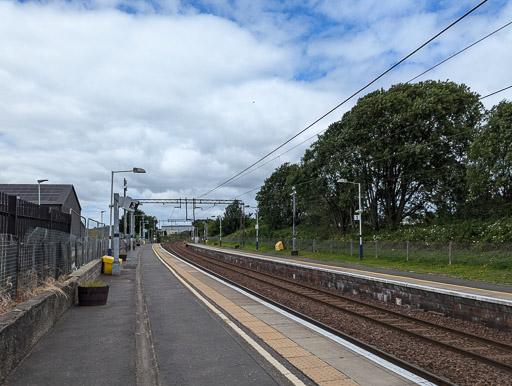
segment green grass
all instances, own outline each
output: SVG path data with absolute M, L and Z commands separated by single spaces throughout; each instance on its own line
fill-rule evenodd
M 82 287 L 103 287 L 107 285 L 107 284 L 99 280 L 87 280 L 89 281 L 85 281 L 79 285 Z
M 299 250 L 299 257 L 308 258 L 313 260 L 344 263 L 358 266 L 394 269 L 405 271 L 437 275 L 475 281 L 507 285 L 512 285 L 512 257 L 509 251 L 464 251 L 457 250 L 453 252 L 452 266 L 448 264 L 448 251 L 436 248 L 417 250 L 411 248 L 410 261 L 406 260 L 406 252 L 384 247 L 379 250 L 378 258 L 375 258 L 374 249 L 366 247 L 363 261 L 359 261 L 359 252 L 358 245 L 354 245 L 352 256 L 350 252 L 326 251 L 313 252 L 306 250 Z M 267 244 L 259 244 L 259 252 L 267 252 L 283 256 L 290 256 L 290 249 L 276 251 Z M 223 240 L 223 247 L 234 248 L 237 242 Z M 255 251 L 255 244 L 246 242 L 243 250 Z M 322 245 L 323 249 L 329 249 Z M 317 248 L 321 249 L 319 243 Z

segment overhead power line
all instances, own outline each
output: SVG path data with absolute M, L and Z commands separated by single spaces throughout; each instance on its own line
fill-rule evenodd
M 484 0 L 476 6 L 453 22 L 448 26 L 410 53 L 398 62 L 390 67 L 385 71 L 337 105 L 305 128 L 290 138 L 273 150 L 243 170 L 227 180 L 198 197 L 198 198 L 206 196 L 214 191 L 227 184 L 242 174 L 274 153 L 306 131 L 332 113 L 362 91 L 369 87 L 388 73 L 397 67 L 409 58 L 441 35 L 449 29 L 458 23 L 484 4 L 489 0 Z
M 482 38 L 455 53 L 438 63 L 406 82 L 409 83 L 437 67 L 456 57 L 456 56 L 472 47 L 512 24 L 512 22 L 510 22 L 488 34 Z M 311 136 L 277 156 L 253 169 L 249 170 L 245 173 L 240 175 L 236 178 L 230 182 L 235 182 L 243 178 L 256 170 L 261 168 L 293 150 L 298 147 L 314 138 L 327 130 L 326 128 Z M 495 92 L 491 94 L 481 97 L 480 100 L 503 91 L 504 91 L 512 86 L 511 86 Z M 379 139 L 383 139 L 382 137 Z M 247 193 L 241 194 L 243 195 Z
M 480 97 L 479 100 L 489 97 L 507 90 L 512 88 L 512 85 L 504 88 L 496 91 L 484 96 Z M 310 180 L 304 181 L 295 185 L 297 186 L 317 180 L 324 178 L 325 177 L 317 177 Z M 261 187 L 256 187 L 235 197 L 234 199 L 243 196 L 252 192 L 260 188 Z M 383 140 L 387 136 L 381 136 L 369 142 L 370 143 L 374 144 Z M 397 153 L 388 157 L 371 161 L 374 162 L 381 161 L 392 157 L 401 153 Z M 331 157 L 342 154 L 344 153 L 340 152 L 334 154 L 329 157 Z M 467 131 L 459 133 L 452 136 L 456 136 L 469 132 Z M 420 145 L 426 145 L 433 144 L 439 140 L 431 143 L 424 143 Z M 399 133 L 407 129 L 403 129 L 398 132 Z M 277 159 L 279 156 L 273 159 L 273 160 Z M 411 148 L 406 151 L 412 150 Z M 322 132 L 326 130 L 325 128 Z M 396 132 L 392 134 L 397 134 Z M 318 133 L 314 135 L 321 134 Z M 312 138 L 311 136 L 308 140 Z M 281 153 L 284 154 L 286 153 Z
M 409 83 L 430 71 L 442 64 L 450 60 L 456 56 L 474 46 L 484 40 L 488 38 L 496 33 L 512 24 L 512 22 L 510 22 L 505 25 L 487 35 L 473 43 L 469 45 L 463 49 L 457 52 L 445 59 L 426 70 L 421 73 L 408 81 L 405 83 Z
M 484 99 L 493 95 L 497 94 L 506 90 L 512 88 L 512 84 L 511 86 L 509 86 L 494 92 L 484 96 L 480 98 L 480 100 Z

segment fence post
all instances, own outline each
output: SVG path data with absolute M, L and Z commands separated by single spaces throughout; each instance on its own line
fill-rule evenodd
M 449 244 L 449 265 L 452 265 L 452 241 L 450 241 Z
M 407 261 L 409 261 L 410 257 L 410 244 L 408 240 L 407 242 Z
M 316 241 L 317 240 L 313 239 L 312 246 L 312 251 L 315 252 L 316 252 Z
M 8 201 L 8 216 L 7 233 L 13 235 L 18 236 L 16 231 L 17 213 L 17 197 L 8 195 L 7 197 Z
M 78 269 L 82 266 L 81 261 L 81 257 L 79 255 L 78 250 L 79 252 L 78 242 L 79 241 L 75 240 L 75 258 L 77 269 Z
M 350 243 L 350 254 L 352 257 L 353 253 L 353 241 L 351 238 Z
M 378 242 L 379 241 L 375 240 L 375 258 L 378 259 Z
M 15 238 L 14 234 L 13 233 L 12 238 L 16 243 L 17 244 L 16 248 L 15 265 L 16 263 L 15 278 L 15 282 L 13 283 L 13 287 L 14 291 L 13 294 L 14 299 L 18 300 L 18 290 L 20 286 L 19 284 L 20 280 L 20 273 L 21 269 L 20 265 L 21 253 L 22 253 L 21 248 L 22 248 L 20 240 Z

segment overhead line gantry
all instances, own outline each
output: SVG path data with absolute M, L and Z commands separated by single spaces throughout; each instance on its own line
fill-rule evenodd
M 136 199 L 141 205 L 146 204 L 169 204 L 180 205 L 175 208 L 182 208 L 182 204 L 186 205 L 185 206 L 186 216 L 186 221 L 195 221 L 195 210 L 198 206 L 196 205 L 230 205 L 236 202 L 243 206 L 244 205 L 243 201 L 239 200 L 215 199 L 193 198 L 190 199 L 186 198 L 175 198 L 173 199 Z M 192 219 L 188 219 L 188 206 L 190 203 L 192 206 Z

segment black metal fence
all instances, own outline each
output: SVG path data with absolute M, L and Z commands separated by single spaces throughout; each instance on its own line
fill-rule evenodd
M 46 207 L 42 207 L 38 205 L 1 192 L 0 193 L 0 234 L 7 234 L 15 236 L 19 239 L 23 238 L 28 229 L 39 227 L 63 232 L 70 233 L 71 221 L 71 215 L 55 210 L 50 210 Z
M 62 275 L 68 274 L 95 259 L 105 255 L 108 247 L 108 238 L 85 237 L 80 238 L 68 233 L 42 228 L 28 229 L 25 236 L 21 241 L 13 235 L 7 234 L 0 234 L 0 298 L 20 299 L 33 289 L 41 285 L 49 278 L 57 279 Z
M 400 262 L 417 261 L 427 262 L 431 264 L 452 265 L 459 264 L 463 265 L 486 266 L 502 269 L 512 269 L 512 243 L 500 243 L 492 244 L 488 243 L 422 242 L 398 242 L 379 240 L 368 241 L 363 242 L 363 259 L 371 259 L 392 260 Z M 353 240 L 344 241 L 338 240 L 314 240 L 296 239 L 296 247 L 299 251 L 359 257 L 359 241 Z M 259 238 L 259 247 L 272 250 L 278 241 L 282 241 L 286 250 L 292 250 L 293 239 Z M 223 237 L 223 243 L 240 244 L 239 238 Z M 255 238 L 245 238 L 245 244 L 254 248 Z M 219 243 L 219 237 L 209 237 L 209 243 Z

